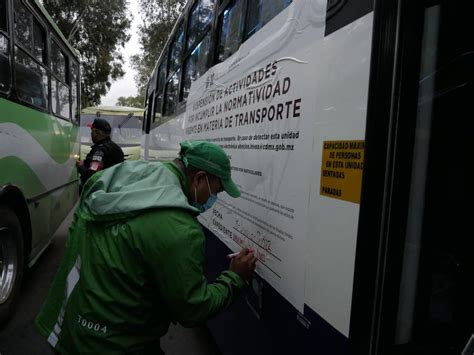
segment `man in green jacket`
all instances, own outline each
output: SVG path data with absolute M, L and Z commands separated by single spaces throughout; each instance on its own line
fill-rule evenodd
M 225 271 L 210 285 L 203 276 L 204 235 L 196 216 L 211 206 L 218 192 L 226 191 L 231 197 L 239 197 L 240 192 L 232 180 L 230 162 L 224 151 L 217 145 L 202 141 L 182 142 L 179 158 L 168 163 L 137 161 L 123 163 L 97 173 L 87 181 L 70 229 L 65 254 L 45 302 L 36 320 L 36 324 L 40 332 L 57 352 L 68 354 L 157 354 L 161 353 L 159 339 L 167 332 L 170 322 L 178 322 L 185 326 L 193 326 L 201 323 L 221 311 L 234 301 L 255 267 L 256 258 L 250 250 L 244 249 L 230 263 L 229 270 Z

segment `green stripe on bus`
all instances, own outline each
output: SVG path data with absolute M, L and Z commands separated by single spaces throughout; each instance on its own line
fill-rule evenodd
M 50 156 L 54 160 L 60 164 L 64 163 L 74 155 L 74 146 L 78 141 L 79 128 L 71 123 L 55 117 L 21 105 L 0 97 L 0 110 L 2 113 L 0 119 L 0 123 L 10 123 L 15 124 L 22 128 L 30 134 L 32 138 L 36 140 Z
M 43 185 L 41 181 L 28 164 L 16 157 L 12 156 L 0 159 L 0 170 L 2 173 L 0 176 L 0 187 L 8 184 L 12 184 L 20 189 L 26 198 L 32 198 L 48 191 L 47 187 Z M 67 181 L 62 182 L 65 184 L 73 181 L 77 179 L 77 174 L 76 169 L 73 169 Z

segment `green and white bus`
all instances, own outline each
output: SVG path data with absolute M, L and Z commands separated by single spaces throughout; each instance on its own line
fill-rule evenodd
M 122 148 L 126 160 L 137 160 L 140 156 L 140 150 L 142 131 L 142 121 L 144 110 L 140 108 L 121 106 L 98 106 L 96 107 L 88 107 L 83 109 L 81 115 L 81 154 L 80 152 L 81 159 L 84 159 L 90 150 L 92 143 L 90 133 L 90 126 L 95 118 L 99 117 L 108 121 L 112 128 L 111 139 Z
M 0 322 L 4 322 L 12 311 L 25 267 L 32 266 L 49 244 L 55 231 L 76 202 L 78 195 L 78 178 L 74 163 L 79 154 L 79 139 L 80 72 L 78 59 L 75 52 L 41 4 L 34 0 L 0 0 Z

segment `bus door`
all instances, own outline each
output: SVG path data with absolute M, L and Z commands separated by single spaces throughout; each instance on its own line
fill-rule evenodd
M 471 283 L 474 277 L 472 218 L 472 202 L 468 201 L 471 185 L 467 171 L 473 139 L 472 120 L 472 100 L 474 96 L 474 42 L 471 37 L 471 14 L 466 1 L 447 0 L 429 1 L 375 1 L 374 50 L 369 99 L 366 145 L 366 160 L 361 205 L 350 335 L 352 354 L 423 354 L 456 355 L 474 354 L 474 295 Z

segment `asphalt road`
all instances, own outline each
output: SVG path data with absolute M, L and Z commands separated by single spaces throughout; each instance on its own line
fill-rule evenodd
M 11 319 L 0 331 L 0 355 L 50 355 L 54 354 L 45 340 L 36 331 L 34 324 L 34 319 L 39 311 L 53 279 L 63 254 L 68 228 L 72 220 L 73 212 L 71 212 L 56 232 L 52 243 L 34 266 L 26 273 L 20 294 L 20 298 L 14 314 Z M 221 355 L 212 338 L 205 327 L 188 329 L 176 325 L 171 327 L 167 335 L 160 340 L 166 355 Z

